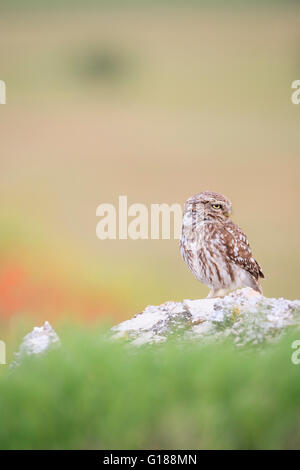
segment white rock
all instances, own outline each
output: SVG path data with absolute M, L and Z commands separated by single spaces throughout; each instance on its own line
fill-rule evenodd
M 191 300 L 185 300 L 181 303 L 167 302 L 159 306 L 149 306 L 143 312 L 128 320 L 112 328 L 113 338 L 125 338 L 137 345 L 164 341 L 170 336 L 176 334 L 180 337 L 187 339 L 215 340 L 224 337 L 231 337 L 238 347 L 249 343 L 256 344 L 271 340 L 285 331 L 288 326 L 294 326 L 300 329 L 300 300 L 293 301 L 280 298 L 279 299 L 267 298 L 259 294 L 250 288 L 245 288 L 233 292 L 223 298 Z
M 214 308 L 216 303 L 215 299 L 200 299 L 198 300 L 184 300 L 183 304 L 190 313 L 191 313 L 193 322 L 194 321 L 196 321 L 200 319 L 204 319 L 206 320 L 210 318 L 214 313 L 215 312 Z
M 15 360 L 12 365 L 17 365 L 21 363 L 25 356 L 36 354 L 41 354 L 47 351 L 51 346 L 56 345 L 60 345 L 60 340 L 58 336 L 50 324 L 46 321 L 42 327 L 34 327 L 33 331 L 25 336 L 19 349 L 17 353 L 15 353 Z

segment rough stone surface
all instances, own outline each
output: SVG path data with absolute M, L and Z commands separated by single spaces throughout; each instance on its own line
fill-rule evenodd
M 167 302 L 159 306 L 149 306 L 142 312 L 112 328 L 113 338 L 125 338 L 137 345 L 148 343 L 162 342 L 172 335 L 177 335 L 182 338 L 206 341 L 219 339 L 230 336 L 239 347 L 247 344 L 258 344 L 266 341 L 270 341 L 284 333 L 290 327 L 300 328 L 300 300 L 293 301 L 280 298 L 267 298 L 259 294 L 250 288 L 245 288 L 234 292 L 223 298 L 218 298 L 194 300 L 185 300 L 181 303 L 175 302 Z
M 29 355 L 36 354 L 41 354 L 45 352 L 54 345 L 60 345 L 60 340 L 58 336 L 50 324 L 46 321 L 42 327 L 35 327 L 30 333 L 25 336 L 19 349 L 14 355 L 15 359 L 12 365 L 13 366 L 20 364 L 24 358 Z
M 132 318 L 115 326 L 111 330 L 113 339 L 128 339 L 132 344 L 139 345 L 162 342 L 173 336 L 183 339 L 207 342 L 229 337 L 239 346 L 250 344 L 257 344 L 272 341 L 286 332 L 289 327 L 300 328 L 300 301 L 280 298 L 267 298 L 259 294 L 250 288 L 245 288 L 236 291 L 223 298 L 188 300 L 181 302 L 166 302 L 159 306 L 148 306 L 143 312 L 136 315 Z M 19 350 L 15 355 L 15 359 L 12 366 L 20 364 L 26 355 L 43 354 L 53 346 L 60 346 L 60 339 L 49 323 L 45 322 L 42 327 L 35 327 L 32 332 L 25 336 Z

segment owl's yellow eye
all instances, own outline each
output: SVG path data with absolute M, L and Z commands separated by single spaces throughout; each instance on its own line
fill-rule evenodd
M 211 206 L 215 209 L 220 209 L 221 207 L 221 205 L 219 204 L 214 204 Z

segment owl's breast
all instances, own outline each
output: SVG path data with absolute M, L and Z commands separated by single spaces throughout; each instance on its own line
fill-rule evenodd
M 198 230 L 191 233 L 183 233 L 181 240 L 181 253 L 187 265 L 197 279 L 210 287 L 215 286 L 219 288 L 223 287 L 224 283 L 227 283 L 227 276 L 229 280 L 228 265 L 224 259 L 221 240 L 215 237 L 214 228 L 209 226 L 212 224 L 207 224 Z
M 204 231 L 200 230 L 201 231 L 193 232 L 183 233 L 180 244 L 180 248 L 181 254 L 184 260 L 189 268 L 197 279 L 204 283 L 207 283 L 206 268 L 206 261 L 205 247 L 206 243 L 205 240 Z

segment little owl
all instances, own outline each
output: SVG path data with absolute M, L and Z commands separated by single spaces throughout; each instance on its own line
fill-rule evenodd
M 258 281 L 264 275 L 257 261 L 253 258 L 247 238 L 243 232 L 230 218 L 232 204 L 225 196 L 209 191 L 205 191 L 188 199 L 185 204 L 181 239 L 180 246 L 182 257 L 196 278 L 211 289 L 208 297 L 224 296 L 230 290 L 249 286 L 262 295 L 262 289 Z

